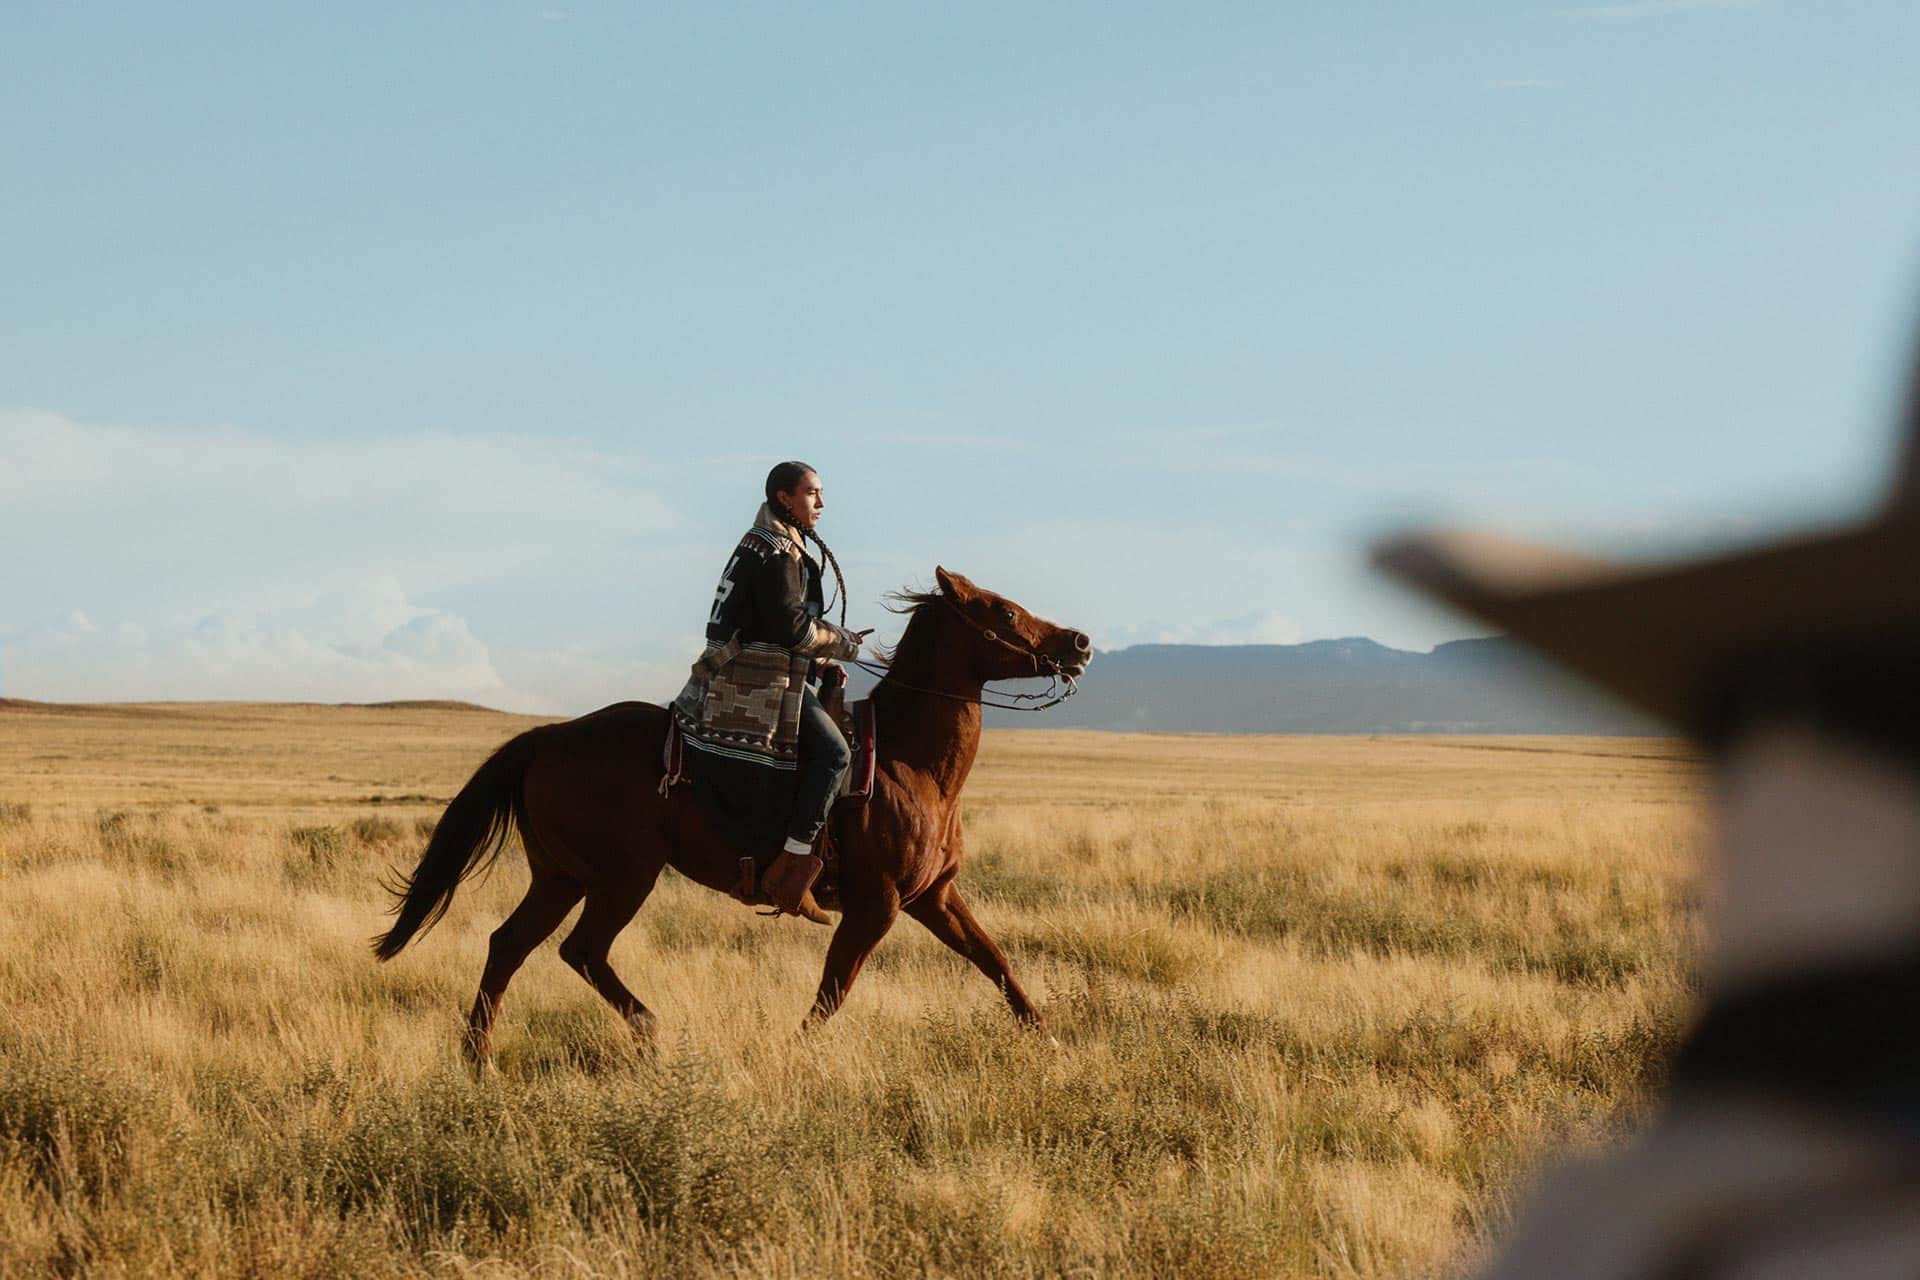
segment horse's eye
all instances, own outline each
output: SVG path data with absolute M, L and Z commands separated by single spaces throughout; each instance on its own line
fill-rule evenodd
M 1008 621 L 1017 621 L 1018 616 L 1015 610 L 1009 606 L 1003 606 L 1002 612 Z

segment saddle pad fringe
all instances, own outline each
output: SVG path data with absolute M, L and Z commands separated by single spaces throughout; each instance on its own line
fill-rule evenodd
M 689 781 L 685 768 L 683 735 L 677 721 L 670 717 L 668 723 L 668 731 L 663 745 L 662 760 L 663 775 L 657 791 L 663 798 L 668 796 L 673 786 Z

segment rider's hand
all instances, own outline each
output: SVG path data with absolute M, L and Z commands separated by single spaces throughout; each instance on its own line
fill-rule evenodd
M 836 646 L 832 653 L 833 657 L 842 659 L 857 660 L 867 637 L 872 633 L 872 628 L 855 632 L 838 626 L 833 628 L 836 640 Z

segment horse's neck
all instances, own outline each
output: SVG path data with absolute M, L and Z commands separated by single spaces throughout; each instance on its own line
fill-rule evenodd
M 956 799 L 969 774 L 978 750 L 982 724 L 981 682 L 970 678 L 954 658 L 952 646 L 933 644 L 897 654 L 891 671 L 894 681 L 884 681 L 875 691 L 878 696 L 883 688 L 890 732 L 882 747 L 888 757 L 929 777 L 947 799 Z
M 954 702 L 924 694 L 896 693 L 897 712 L 886 749 L 888 757 L 928 777 L 947 799 L 956 799 L 964 786 L 977 753 L 981 728 L 981 716 L 979 706 Z

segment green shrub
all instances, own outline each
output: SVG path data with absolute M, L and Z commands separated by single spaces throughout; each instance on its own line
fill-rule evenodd
M 102 811 L 96 815 L 95 826 L 103 853 L 111 863 L 153 871 L 165 879 L 174 879 L 187 870 L 186 857 L 167 837 L 155 830 L 156 817 L 123 811 Z
M 132 1138 L 151 1123 L 157 1108 L 153 1099 L 123 1075 L 101 1064 L 100 1057 L 0 1027 L 0 1149 L 6 1153 L 5 1163 L 23 1165 L 31 1180 L 60 1197 L 73 1191 L 96 1192 L 125 1173 Z
M 347 831 L 335 826 L 306 826 L 292 828 L 288 838 L 295 849 L 303 853 L 315 864 L 322 867 L 333 867 L 346 855 L 349 849 L 349 837 Z
M 350 829 L 352 838 L 361 845 L 378 847 L 397 843 L 405 836 L 405 828 L 397 820 L 376 816 L 364 816 L 354 820 Z

